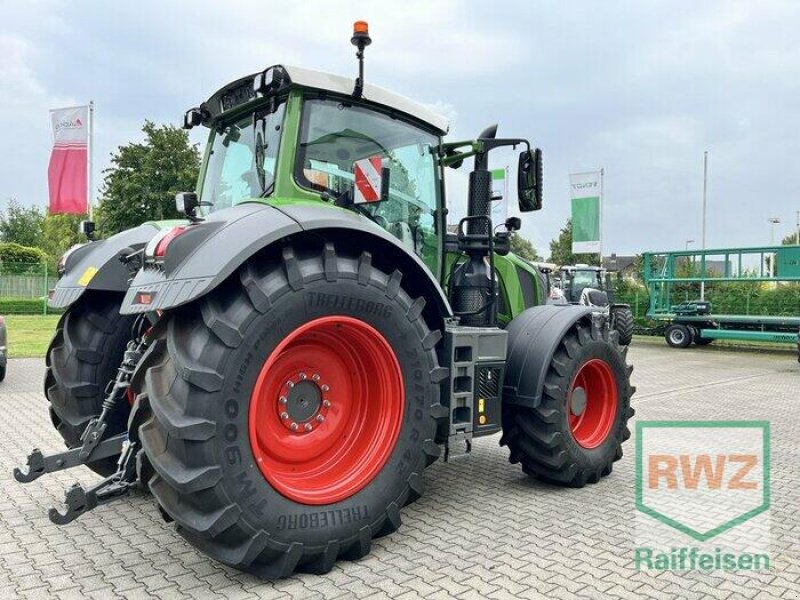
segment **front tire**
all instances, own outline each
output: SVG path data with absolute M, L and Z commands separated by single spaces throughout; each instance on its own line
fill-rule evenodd
M 524 473 L 550 482 L 571 487 L 582 487 L 588 483 L 595 483 L 612 471 L 613 463 L 623 457 L 622 445 L 631 435 L 626 423 L 635 414 L 629 400 L 635 390 L 630 384 L 631 367 L 626 362 L 627 347 L 620 347 L 611 338 L 607 327 L 578 322 L 565 334 L 553 356 L 546 375 L 541 401 L 533 408 L 508 405 L 504 411 L 502 444 L 509 447 L 511 464 L 521 463 Z
M 338 558 L 360 558 L 369 552 L 372 538 L 392 532 L 400 525 L 400 509 L 423 493 L 422 470 L 439 456 L 439 448 L 433 441 L 441 409 L 438 384 L 446 373 L 438 365 L 434 347 L 441 333 L 429 330 L 421 314 L 424 299 L 413 300 L 403 288 L 401 272 L 386 273 L 372 265 L 369 252 L 356 256 L 338 255 L 331 244 L 296 253 L 288 247 L 281 254 L 251 259 L 234 278 L 198 302 L 167 316 L 167 326 L 152 348 L 145 379 L 145 397 L 151 412 L 139 432 L 152 473 L 148 484 L 162 511 L 175 521 L 179 534 L 215 560 L 266 578 L 286 577 L 296 570 L 327 572 Z

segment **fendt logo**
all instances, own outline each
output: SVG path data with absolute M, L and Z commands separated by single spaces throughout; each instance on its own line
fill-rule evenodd
M 715 569 L 738 568 L 764 568 L 754 557 L 762 558 L 768 563 L 768 553 L 754 554 L 753 548 L 768 549 L 768 517 L 764 522 L 735 529 L 767 511 L 770 505 L 770 434 L 769 423 L 760 421 L 646 421 L 637 423 L 636 492 L 637 510 L 651 519 L 636 530 L 641 546 L 636 551 L 637 568 Z M 674 546 L 698 542 L 707 543 L 708 547 L 678 548 Z M 707 565 L 694 564 L 698 556 L 707 559 Z M 721 552 L 721 544 L 734 552 Z M 638 529 L 649 532 L 639 536 Z
M 597 188 L 599 184 L 597 181 L 592 181 L 588 182 L 585 182 L 572 184 L 572 187 L 576 190 L 580 190 L 593 188 Z

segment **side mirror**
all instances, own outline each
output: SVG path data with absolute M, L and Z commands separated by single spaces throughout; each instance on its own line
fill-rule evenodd
M 79 228 L 79 232 L 91 241 L 94 239 L 94 234 L 96 230 L 96 225 L 94 221 L 88 220 L 84 220 L 80 222 Z
M 198 197 L 196 193 L 192 192 L 178 192 L 175 197 L 177 211 L 190 217 L 193 217 L 196 209 L 199 205 Z
M 390 168 L 383 166 L 382 156 L 374 156 L 358 160 L 353 162 L 354 184 L 353 204 L 365 204 L 386 201 L 389 197 Z
M 519 156 L 518 173 L 518 193 L 519 211 L 526 212 L 540 210 L 543 204 L 542 193 L 543 176 L 542 155 L 542 151 L 538 148 L 534 150 L 528 150 L 521 152 Z

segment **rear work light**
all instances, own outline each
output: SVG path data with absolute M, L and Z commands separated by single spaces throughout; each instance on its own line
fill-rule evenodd
M 187 226 L 176 226 L 165 232 L 160 233 L 149 242 L 145 250 L 145 258 L 147 262 L 162 262 L 165 256 L 170 243 L 187 230 Z

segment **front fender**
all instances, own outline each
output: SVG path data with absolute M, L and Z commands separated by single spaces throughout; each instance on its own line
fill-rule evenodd
M 186 304 L 209 293 L 229 277 L 249 258 L 266 247 L 292 235 L 308 232 L 344 231 L 366 236 L 387 248 L 397 251 L 398 259 L 404 261 L 417 274 L 424 274 L 428 295 L 433 296 L 443 317 L 453 314 L 444 293 L 435 278 L 416 254 L 407 250 L 399 240 L 363 216 L 324 203 L 304 204 L 286 204 L 279 207 L 263 203 L 249 202 L 213 213 L 205 221 L 192 226 L 170 244 L 162 267 L 148 266 L 140 270 L 131 285 L 122 304 L 121 314 L 129 314 L 170 309 Z M 147 304 L 138 303 L 144 295 L 151 301 Z
M 581 320 L 591 321 L 595 308 L 570 305 L 545 305 L 528 309 L 512 320 L 507 327 L 508 335 L 508 356 L 503 391 L 503 403 L 535 408 L 540 403 L 546 374 L 556 351 L 563 337 L 575 323 Z
M 64 308 L 74 303 L 87 290 L 99 290 L 124 292 L 128 287 L 129 273 L 127 267 L 117 258 L 120 250 L 129 247 L 135 250 L 142 248 L 158 233 L 159 229 L 156 225 L 149 223 L 121 232 L 104 240 L 90 243 L 75 250 L 67 259 L 64 273 L 57 283 L 48 302 L 49 307 Z

